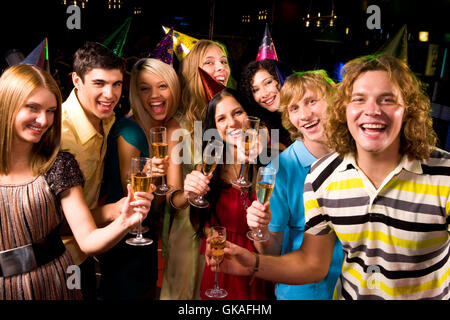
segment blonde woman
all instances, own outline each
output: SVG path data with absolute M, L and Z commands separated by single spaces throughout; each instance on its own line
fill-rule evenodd
M 130 101 L 131 111 L 129 116 L 118 119 L 111 130 L 106 158 L 103 190 L 107 194 L 106 203 L 115 202 L 117 198 L 121 198 L 126 186 L 132 157 L 142 156 L 146 157 L 152 156 L 151 151 L 150 129 L 154 127 L 166 126 L 169 138 L 175 130 L 179 128 L 178 122 L 173 118 L 179 104 L 180 96 L 180 87 L 177 74 L 172 67 L 158 60 L 150 58 L 145 58 L 138 61 L 132 68 L 130 83 Z M 104 299 L 154 299 L 158 272 L 157 267 L 157 243 L 144 247 L 132 248 L 123 241 L 112 250 L 100 257 L 102 276 L 100 284 L 100 293 Z M 152 171 L 155 176 L 167 175 L 168 184 L 178 189 L 182 187 L 182 170 L 181 165 L 176 165 L 167 157 L 163 159 L 153 158 L 152 163 Z M 147 236 L 155 240 L 158 239 L 159 219 L 158 211 L 154 208 L 148 219 L 142 223 L 150 228 Z M 169 142 L 169 156 L 175 143 Z
M 204 120 L 208 103 L 198 69 L 200 67 L 225 86 L 230 78 L 230 72 L 226 50 L 223 45 L 217 42 L 203 39 L 199 40 L 183 61 L 181 65 L 180 79 L 182 90 L 180 110 L 175 116 L 184 130 L 183 143 L 187 154 L 183 154 L 183 159 L 188 161 L 183 162 L 183 182 L 186 175 L 194 170 L 194 164 L 199 162 L 199 159 L 194 159 L 194 122 Z M 195 237 L 195 232 L 189 219 L 190 210 L 185 191 L 177 190 L 172 195 L 170 199 L 172 206 L 180 210 L 173 220 L 169 240 L 170 252 L 164 272 L 164 276 L 160 299 L 179 299 L 187 300 L 200 299 L 200 284 L 204 266 L 204 258 L 200 254 L 200 240 Z M 202 130 L 200 125 L 199 130 Z
M 104 228 L 97 229 L 93 218 L 82 193 L 83 176 L 73 155 L 67 152 L 59 152 L 61 137 L 61 94 L 55 81 L 47 72 L 30 65 L 17 65 L 6 70 L 0 78 L 0 135 L 2 142 L 0 146 L 0 223 L 2 230 L 0 237 L 0 299 L 31 300 L 81 299 L 81 290 L 71 289 L 66 285 L 68 277 L 67 268 L 74 264 L 70 254 L 64 247 L 59 234 L 59 225 L 66 219 L 82 251 L 87 254 L 94 255 L 106 251 L 117 243 L 142 217 L 146 218 L 153 195 L 146 193 L 136 193 L 135 195 L 144 199 L 131 202 L 131 187 L 128 185 L 128 196 L 124 199 L 120 212 L 108 212 L 116 217 L 114 221 Z M 105 206 L 98 210 L 116 209 L 116 206 Z

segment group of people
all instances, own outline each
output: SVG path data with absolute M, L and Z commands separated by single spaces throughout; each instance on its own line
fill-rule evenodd
M 346 63 L 343 81 L 337 85 L 321 70 L 294 73 L 282 80 L 275 60 L 251 61 L 242 72 L 237 89 L 227 87 L 231 75 L 224 45 L 210 40 L 199 40 L 181 63 L 178 73 L 168 64 L 154 58 L 143 58 L 132 66 L 129 87 L 129 104 L 120 101 L 126 71 L 124 61 L 103 45 L 88 41 L 74 55 L 72 80 L 75 87 L 63 104 L 57 83 L 43 69 L 29 65 L 11 66 L 0 77 L 0 128 L 2 132 L 0 180 L 0 299 L 209 299 L 204 292 L 213 287 L 216 271 L 220 285 L 228 291 L 227 299 L 253 300 L 282 299 L 346 299 L 449 298 L 450 203 L 449 154 L 435 147 L 436 138 L 432 128 L 429 99 L 423 93 L 419 81 L 404 63 L 392 56 L 365 56 Z M 171 189 L 165 196 L 152 195 L 153 189 L 133 194 L 129 181 L 131 157 L 151 157 L 153 184 L 163 176 Z M 160 293 L 156 289 L 158 271 L 157 244 L 135 247 L 126 244 L 127 233 L 141 222 L 148 228 L 148 237 L 158 240 L 163 229 L 168 229 L 167 255 Z M 212 130 L 223 149 L 215 170 L 207 176 L 201 170 L 204 132 Z M 277 169 L 275 188 L 269 202 L 262 204 L 256 199 L 256 171 L 261 165 Z M 211 226 L 226 226 L 228 240 L 223 261 L 218 265 L 212 257 L 208 235 Z M 241 139 L 249 115 L 260 118 L 260 133 L 250 153 L 243 153 Z M 168 156 L 160 158 L 152 153 L 150 129 L 165 126 L 168 137 Z M 72 265 L 80 266 L 80 288 L 69 288 L 67 268 Z M 255 243 L 247 237 L 248 229 L 269 233 L 269 240 Z M 202 195 L 210 204 L 207 208 L 192 207 L 189 200 Z M 238 188 L 232 183 L 243 173 L 252 186 Z M 207 73 L 215 84 L 212 95 L 202 71 Z M 97 263 L 101 274 L 99 287 L 96 280 Z M 269 162 L 260 156 L 269 149 Z M 168 226 L 162 222 L 168 213 L 170 217 Z

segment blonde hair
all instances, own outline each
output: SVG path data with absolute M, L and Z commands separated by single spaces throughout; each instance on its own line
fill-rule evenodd
M 152 126 L 153 119 L 148 111 L 143 105 L 139 95 L 138 86 L 138 77 L 143 72 L 149 72 L 163 79 L 167 84 L 173 99 L 172 100 L 172 104 L 168 109 L 166 117 L 164 120 L 165 124 L 171 119 L 177 110 L 180 100 L 180 86 L 177 74 L 173 68 L 167 64 L 159 60 L 151 58 L 144 58 L 135 63 L 131 72 L 129 100 L 132 112 L 137 121 L 143 128 L 147 136 Z
M 11 166 L 10 157 L 12 150 L 12 138 L 15 130 L 14 125 L 16 116 L 18 112 L 25 104 L 27 99 L 34 90 L 39 88 L 43 88 L 47 89 L 53 93 L 57 102 L 57 106 L 52 126 L 45 132 L 40 141 L 33 146 L 30 161 L 33 174 L 37 175 L 41 175 L 45 173 L 55 161 L 60 146 L 61 130 L 61 110 L 62 100 L 60 91 L 56 82 L 49 73 L 37 67 L 23 64 L 25 65 L 16 65 L 7 69 L 0 78 L 0 159 L 1 163 L 0 170 L 0 174 L 9 174 Z
M 218 46 L 225 56 L 227 56 L 224 46 L 218 42 L 203 39 L 198 41 L 190 52 L 183 60 L 181 66 L 181 76 L 180 76 L 182 88 L 181 105 L 182 114 L 185 115 L 186 124 L 186 128 L 189 132 L 193 132 L 194 121 L 204 120 L 208 103 L 203 85 L 197 68 L 200 67 L 207 51 L 212 46 Z
M 332 102 L 336 89 L 336 84 L 328 76 L 325 70 L 313 70 L 315 71 L 297 72 L 288 77 L 280 91 L 280 103 L 279 112 L 281 112 L 282 122 L 283 126 L 287 129 L 290 134 L 292 140 L 296 140 L 298 138 L 303 138 L 301 133 L 291 122 L 289 118 L 289 112 L 288 108 L 292 103 L 296 103 L 301 100 L 308 89 L 316 93 L 320 98 L 325 100 L 329 106 Z
M 428 158 L 431 151 L 434 147 L 436 143 L 436 135 L 433 129 L 431 115 L 430 101 L 423 91 L 421 83 L 405 63 L 394 57 L 387 55 L 370 55 L 357 58 L 350 61 L 344 66 L 344 74 L 343 79 L 338 89 L 334 105 L 328 107 L 328 120 L 325 126 L 325 131 L 330 145 L 342 156 L 351 153 L 356 154 L 356 144 L 348 129 L 346 117 L 346 108 L 350 100 L 354 83 L 361 74 L 370 71 L 386 71 L 390 79 L 398 89 L 403 99 L 405 111 L 404 120 L 400 134 L 400 154 L 406 154 L 411 158 L 420 160 Z

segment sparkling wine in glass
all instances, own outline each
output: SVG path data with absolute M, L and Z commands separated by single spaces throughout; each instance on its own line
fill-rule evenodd
M 148 192 L 151 188 L 151 159 L 146 157 L 133 157 L 131 160 L 131 183 L 133 192 Z M 141 222 L 138 224 L 136 237 L 127 239 L 126 242 L 127 244 L 135 246 L 139 246 L 150 245 L 154 241 L 148 238 L 144 238 L 142 234 L 142 227 Z
M 218 264 L 223 260 L 224 252 L 226 241 L 226 228 L 219 226 L 212 226 L 210 229 L 210 242 L 212 258 Z M 215 299 L 225 298 L 228 294 L 226 290 L 219 287 L 218 274 L 219 273 L 215 272 L 215 276 L 214 287 L 205 291 L 205 295 L 210 298 L 217 298 Z
M 218 140 L 209 141 L 204 150 L 202 160 L 202 172 L 205 176 L 209 176 L 212 172 L 213 173 L 218 163 L 221 158 L 223 150 L 223 143 Z M 209 202 L 200 195 L 193 199 L 189 198 L 188 200 L 190 204 L 196 207 L 201 208 L 205 208 L 209 206 Z
M 127 183 L 128 184 L 132 184 L 131 177 L 131 173 L 129 170 L 126 175 Z M 142 234 L 148 233 L 149 229 L 147 226 L 141 225 L 141 230 Z M 137 226 L 130 230 L 129 233 L 129 234 L 136 235 L 138 234 L 138 228 Z
M 256 117 L 251 116 L 247 116 L 247 117 L 243 124 L 241 141 L 244 148 L 245 153 L 247 156 L 256 144 L 258 139 L 258 134 L 260 119 Z M 235 180 L 230 183 L 239 188 L 249 188 L 252 184 L 251 182 L 247 181 L 244 175 L 244 169 L 246 165 L 244 162 L 241 166 L 239 177 Z
M 168 152 L 167 131 L 166 127 L 155 127 L 150 129 L 151 144 L 153 157 L 160 158 L 164 158 L 167 156 Z M 162 184 L 157 186 L 154 193 L 158 195 L 164 195 L 168 193 L 172 188 L 172 187 L 166 184 L 165 180 L 165 176 L 162 176 Z
M 269 200 L 273 191 L 275 185 L 276 171 L 273 167 L 259 167 L 258 172 L 256 183 L 256 193 L 258 201 L 263 204 L 267 203 Z M 269 233 L 263 233 L 261 229 L 258 228 L 257 230 L 252 230 L 248 231 L 247 236 L 250 239 L 257 242 L 267 241 L 269 238 Z

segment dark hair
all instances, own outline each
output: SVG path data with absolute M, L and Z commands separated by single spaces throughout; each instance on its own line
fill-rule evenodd
M 200 238 L 204 236 L 204 228 L 207 222 L 213 217 L 220 223 L 219 219 L 216 214 L 216 206 L 223 188 L 226 186 L 226 183 L 220 180 L 220 176 L 222 165 L 218 164 L 213 174 L 213 176 L 209 185 L 211 190 L 204 196 L 210 203 L 210 207 L 206 209 L 200 209 L 191 207 L 190 212 L 190 221 L 194 227 L 196 236 Z M 215 116 L 217 104 L 225 97 L 233 97 L 242 107 L 247 114 L 250 115 L 246 101 L 237 90 L 229 88 L 225 88 L 214 96 L 209 102 L 207 108 L 203 128 L 204 132 L 211 129 L 217 129 L 215 121 Z M 226 142 L 221 139 L 218 133 L 214 136 L 222 141 L 224 144 L 224 149 L 222 155 L 221 163 L 225 163 L 224 159 L 227 159 L 227 152 L 231 147 Z M 204 150 L 208 141 L 203 142 L 202 150 Z M 248 179 L 252 179 L 253 176 L 250 169 L 250 171 Z
M 241 78 L 239 84 L 239 90 L 249 101 L 252 104 L 256 103 L 253 97 L 252 83 L 255 75 L 258 71 L 263 70 L 267 71 L 278 83 L 278 89 L 281 90 L 281 82 L 275 67 L 274 61 L 269 59 L 259 61 L 253 61 L 246 65 L 242 71 Z
M 259 105 L 254 99 L 252 87 L 253 80 L 256 73 L 261 70 L 267 71 L 278 83 L 278 89 L 281 90 L 282 85 L 277 70 L 277 62 L 273 60 L 268 59 L 260 61 L 251 61 L 243 70 L 239 84 L 239 91 L 247 100 L 250 112 L 261 119 L 261 123 L 269 129 L 279 129 L 280 133 L 279 140 L 287 147 L 291 142 L 290 135 L 287 130 L 283 126 L 280 112 L 272 112 Z M 286 69 L 285 74 L 288 74 L 287 67 L 282 67 Z
M 115 69 L 119 69 L 123 75 L 126 69 L 125 61 L 121 58 L 115 54 L 109 49 L 100 43 L 88 41 L 74 53 L 73 71 L 84 81 L 84 75 L 92 70 L 92 69 L 97 68 L 110 70 Z

